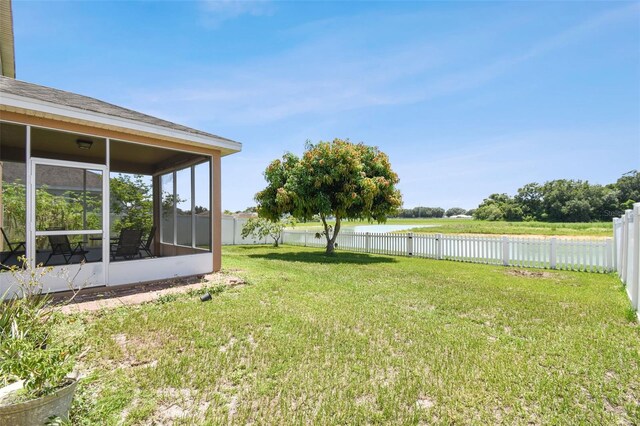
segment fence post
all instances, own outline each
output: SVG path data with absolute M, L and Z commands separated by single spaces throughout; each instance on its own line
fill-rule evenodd
M 304 237 L 304 245 L 306 248 L 307 244 L 307 240 L 308 230 L 305 230 Z
M 509 266 L 509 239 L 507 236 L 503 236 L 502 239 L 502 257 L 503 265 L 505 266 Z
M 611 272 L 616 269 L 614 249 L 615 245 L 615 240 L 611 238 L 607 238 L 606 242 L 605 253 L 605 258 L 606 256 L 604 271 L 607 272 Z
M 612 266 L 612 270 L 614 270 L 618 271 L 619 276 L 619 272 L 617 266 L 618 259 L 617 246 L 618 246 L 617 241 L 617 233 L 616 229 L 618 228 L 619 219 L 617 218 L 613 218 L 613 240 L 612 255 L 613 259 Z
M 633 207 L 633 216 L 631 217 L 633 225 L 633 237 L 632 260 L 633 264 L 631 282 L 632 287 L 635 291 L 633 299 L 633 308 L 637 310 L 640 303 L 640 226 L 640 203 L 635 203 Z
M 407 233 L 407 255 L 409 256 L 413 256 L 413 233 Z
M 368 253 L 370 252 L 370 234 L 371 233 L 367 232 L 365 234 L 365 252 Z
M 443 256 L 442 249 L 442 242 L 443 234 L 436 234 L 435 241 L 436 255 L 436 259 L 441 260 L 442 260 Z
M 627 281 L 628 259 L 629 255 L 628 251 L 629 247 L 629 223 L 632 210 L 626 210 L 622 218 L 622 223 L 623 225 L 622 230 L 623 238 L 622 236 L 621 256 L 622 254 L 621 265 L 622 273 L 621 278 L 622 282 L 626 285 L 628 280 Z
M 549 258 L 550 268 L 552 269 L 556 269 L 557 265 L 557 241 L 555 237 L 551 237 L 553 238 L 550 238 L 550 251 Z

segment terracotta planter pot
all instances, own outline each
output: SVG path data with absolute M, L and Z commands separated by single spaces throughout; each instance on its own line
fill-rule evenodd
M 39 426 L 44 425 L 49 418 L 57 415 L 60 419 L 67 420 L 73 397 L 78 383 L 77 380 L 72 380 L 69 384 L 52 394 L 36 399 L 9 405 L 0 406 L 0 426 Z

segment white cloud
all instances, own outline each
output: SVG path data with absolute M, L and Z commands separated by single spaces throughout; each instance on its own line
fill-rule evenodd
M 273 56 L 256 58 L 231 66 L 217 65 L 187 73 L 190 77 L 164 89 L 155 88 L 131 93 L 130 105 L 145 111 L 153 111 L 163 116 L 194 125 L 205 123 L 214 127 L 221 125 L 257 125 L 274 122 L 303 114 L 338 114 L 345 111 L 375 106 L 409 104 L 470 90 L 494 80 L 529 60 L 593 34 L 602 28 L 638 16 L 638 3 L 614 9 L 592 17 L 564 31 L 534 43 L 522 52 L 471 66 L 459 57 L 460 51 L 451 48 L 451 44 L 457 45 L 460 41 L 441 40 L 437 42 L 418 40 L 408 44 L 399 42 L 373 51 L 361 51 L 367 47 L 361 39 L 367 39 L 358 31 L 358 37 L 349 38 L 348 27 L 337 31 L 318 31 L 297 46 Z M 206 7 L 215 19 L 251 14 L 264 14 L 271 4 L 263 2 L 236 2 L 227 0 L 207 2 Z
M 144 111 L 152 110 L 157 111 L 165 106 L 173 119 L 193 123 L 208 121 L 240 125 L 269 123 L 301 114 L 328 114 L 379 105 L 401 104 L 407 96 L 397 92 L 394 87 L 403 81 L 424 73 L 444 62 L 439 50 L 427 43 L 416 43 L 399 47 L 394 46 L 379 54 L 369 56 L 357 55 L 356 49 L 350 47 L 346 41 L 340 49 L 324 40 L 317 40 L 272 57 L 258 59 L 236 66 L 216 66 L 190 73 L 194 77 L 189 81 L 164 90 L 155 88 L 131 92 L 129 104 Z M 175 111 L 181 111 L 182 117 L 175 117 Z M 422 52 L 417 58 L 416 52 Z

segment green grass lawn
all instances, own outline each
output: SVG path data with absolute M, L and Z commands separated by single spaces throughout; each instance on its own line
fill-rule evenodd
M 485 221 L 469 219 L 389 219 L 386 224 L 407 225 L 417 225 L 410 232 L 456 234 L 487 234 L 510 235 L 527 235 L 601 237 L 612 237 L 612 222 L 572 223 L 526 222 Z M 294 229 L 321 229 L 321 224 L 317 222 L 308 222 L 297 225 Z M 342 228 L 357 225 L 368 225 L 366 221 L 355 221 L 351 222 L 343 222 Z
M 204 304 L 193 294 L 140 306 L 71 317 L 64 332 L 82 334 L 91 347 L 82 365 L 89 374 L 81 384 L 73 411 L 73 424 L 160 424 L 170 418 L 178 424 L 500 424 L 635 424 L 640 421 L 640 330 L 618 279 L 612 275 L 531 270 L 533 274 L 523 275 L 515 269 L 471 264 L 340 252 L 328 259 L 320 250 L 286 247 L 224 247 L 224 271 L 245 278 L 247 285 L 226 289 Z

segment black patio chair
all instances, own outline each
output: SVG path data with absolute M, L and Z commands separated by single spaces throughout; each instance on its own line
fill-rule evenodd
M 152 226 L 150 231 L 145 242 L 140 246 L 139 253 L 139 254 L 142 259 L 142 256 L 143 252 L 147 254 L 149 258 L 150 257 L 154 257 L 151 251 L 151 247 L 156 231 L 156 226 Z
M 141 246 L 142 234 L 142 230 L 129 228 L 121 230 L 117 243 L 111 245 L 111 256 L 112 260 L 116 260 L 117 257 L 121 257 L 125 259 L 130 259 L 140 254 L 139 251 Z
M 3 227 L 0 227 L 1 232 L 6 245 L 9 250 L 2 253 L 3 258 L 0 261 L 3 264 L 13 256 L 16 256 L 16 260 L 19 255 L 26 253 L 26 242 L 22 241 L 18 242 L 10 242 Z
M 65 264 L 69 264 L 71 260 L 74 256 L 80 256 L 85 263 L 87 260 L 86 256 L 89 252 L 84 249 L 82 242 L 72 244 L 69 240 L 67 235 L 49 235 L 48 240 L 52 250 L 44 264 L 47 265 L 53 256 L 60 255 L 65 259 Z

